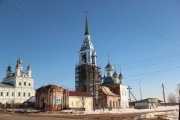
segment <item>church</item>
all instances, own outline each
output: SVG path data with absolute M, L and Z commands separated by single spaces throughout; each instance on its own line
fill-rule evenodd
M 103 86 L 105 90 L 106 86 L 108 88 L 110 92 L 108 93 L 111 93 L 115 94 L 110 96 L 115 96 L 115 95 L 119 97 L 118 100 L 113 98 L 113 99 L 110 97 L 108 97 L 112 99 L 107 100 L 106 105 L 107 103 L 107 106 L 119 108 L 128 108 L 129 106 L 129 100 L 128 102 L 129 95 L 128 86 L 123 83 L 123 76 L 121 72 L 120 72 L 119 76 L 116 71 L 115 69 L 114 71 L 114 69 L 110 63 L 109 61 L 107 65 L 105 68 L 106 72 L 106 76 L 104 75 L 102 84 L 101 85 L 103 89 Z M 106 91 L 102 89 L 103 95 L 105 96 L 110 94 L 107 94 L 108 89 L 107 91 L 106 89 Z
M 26 72 L 24 72 L 22 71 L 23 67 L 23 60 L 22 62 L 21 57 L 20 56 L 18 60 L 15 68 L 15 72 L 13 73 L 10 65 L 8 66 L 6 71 L 6 75 L 2 82 L 0 84 L 0 103 L 3 104 L 10 103 L 8 104 L 15 103 L 22 103 L 26 102 L 29 98 L 35 95 L 34 82 L 33 78 L 32 77 L 32 71 L 30 66 L 28 64 Z
M 100 107 L 121 108 L 125 108 L 129 107 L 128 96 L 129 98 L 128 88 L 127 90 L 128 86 L 124 84 L 123 83 L 123 76 L 120 72 L 119 77 L 116 72 L 115 70 L 113 74 L 113 68 L 109 62 L 105 68 L 107 75 L 102 78 L 101 73 L 101 69 L 98 65 L 96 61 L 96 53 L 91 39 L 90 36 L 88 28 L 88 20 L 87 15 L 86 13 L 85 31 L 83 43 L 81 46 L 79 53 L 79 64 L 76 65 L 75 70 L 75 91 L 80 92 L 85 92 L 93 96 L 95 100 L 93 100 L 95 103 L 96 107 Z

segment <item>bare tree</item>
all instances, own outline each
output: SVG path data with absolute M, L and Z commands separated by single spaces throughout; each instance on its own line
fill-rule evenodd
M 178 83 L 176 91 L 177 91 L 178 95 L 178 100 L 180 103 L 180 83 Z
M 178 93 L 179 94 L 180 87 L 180 83 L 178 83 L 177 86 L 176 90 Z
M 169 104 L 170 103 L 172 105 L 174 105 L 176 102 L 176 98 L 175 94 L 171 93 L 170 93 L 167 98 Z

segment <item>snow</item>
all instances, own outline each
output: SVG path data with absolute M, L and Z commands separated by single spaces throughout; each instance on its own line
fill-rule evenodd
M 88 111 L 84 111 L 84 114 L 98 114 L 113 113 L 119 114 L 132 113 L 138 113 L 151 112 L 146 114 L 145 114 L 139 117 L 144 118 L 148 118 L 163 117 L 165 120 L 165 118 L 171 120 L 171 119 L 174 120 L 178 120 L 178 111 L 179 107 L 177 106 L 171 106 L 163 107 L 165 106 L 160 106 L 160 107 L 153 109 L 136 109 L 132 108 L 120 109 L 114 109 L 110 111 L 108 110 L 104 110 Z M 162 111 L 166 111 L 167 112 L 162 112 Z M 169 111 L 170 110 L 172 111 Z
M 67 110 L 59 111 L 58 113 L 58 111 L 54 113 L 53 114 L 64 114 L 62 113 L 68 114 L 66 113 L 71 114 L 79 114 L 83 115 L 90 114 L 107 114 L 105 113 L 119 114 L 136 113 L 145 113 L 145 114 L 140 116 L 140 118 L 149 118 L 162 117 L 163 119 L 174 120 L 178 120 L 178 115 L 179 111 L 178 113 L 179 106 L 171 106 L 163 107 L 165 106 L 160 106 L 160 107 L 153 109 L 139 109 L 129 108 L 121 109 L 117 109 L 107 110 L 109 109 L 104 110 L 100 110 L 92 111 L 94 110 L 88 111 L 81 111 Z M 23 109 L 6 109 L 7 111 L 22 112 L 33 111 L 35 113 L 36 110 L 32 108 L 27 108 Z M 43 113 L 43 115 L 46 114 L 52 114 L 51 112 L 47 112 Z M 36 113 L 38 114 L 42 114 L 41 111 L 40 113 Z M 146 113 L 147 112 L 149 113 Z

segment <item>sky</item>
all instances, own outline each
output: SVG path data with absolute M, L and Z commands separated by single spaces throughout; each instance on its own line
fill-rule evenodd
M 73 90 L 75 82 L 75 66 L 78 62 L 78 52 L 80 49 L 83 42 L 83 37 L 85 30 L 85 25 L 86 9 L 88 12 L 88 16 L 89 32 L 97 54 L 97 62 L 101 67 L 101 73 L 103 77 L 106 73 L 104 69 L 108 62 L 108 55 L 110 62 L 114 67 L 118 73 L 122 73 L 124 77 L 124 83 L 132 88 L 131 90 L 137 100 L 141 98 L 140 91 L 141 88 L 142 98 L 153 98 L 155 97 L 163 100 L 162 83 L 164 84 L 166 97 L 171 93 L 177 94 L 176 93 L 177 84 L 180 83 L 180 29 L 180 0 L 95 0 L 0 0 L 0 78 L 2 81 L 5 76 L 8 64 L 11 64 L 13 72 L 14 72 L 17 59 L 21 56 L 23 63 L 23 71 L 25 72 L 29 64 L 32 69 L 32 75 L 35 81 L 34 86 L 36 89 L 44 85 L 53 84 Z

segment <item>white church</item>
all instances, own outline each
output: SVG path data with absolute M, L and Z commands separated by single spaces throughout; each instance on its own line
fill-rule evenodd
M 0 102 L 1 104 L 10 103 L 21 103 L 25 102 L 31 97 L 35 95 L 34 82 L 34 81 L 31 74 L 32 74 L 31 68 L 28 64 L 26 72 L 23 72 L 22 69 L 22 63 L 23 63 L 20 57 L 19 58 L 16 65 L 15 72 L 13 73 L 10 65 L 8 66 L 6 72 L 6 76 L 0 84 Z

